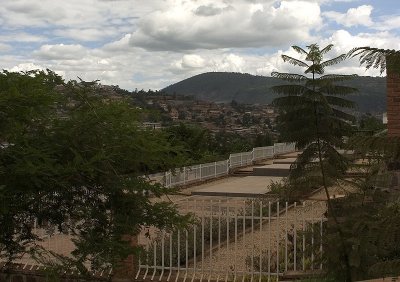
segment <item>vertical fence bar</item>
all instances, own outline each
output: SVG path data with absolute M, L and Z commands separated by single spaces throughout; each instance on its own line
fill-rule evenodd
M 320 257 L 322 257 L 323 247 L 323 216 L 321 216 L 320 225 Z M 322 260 L 321 258 L 320 268 L 322 271 L 323 267 Z
M 201 259 L 202 257 L 201 270 L 201 276 L 200 280 L 201 282 L 204 274 L 204 266 L 205 242 L 205 202 L 203 199 L 202 204 L 202 210 L 201 208 L 202 216 L 202 252 Z
M 252 250 L 251 255 L 251 281 L 253 281 L 254 273 L 254 199 L 252 199 L 251 202 L 251 240 L 252 244 L 251 249 Z
M 219 200 L 218 203 L 219 208 L 218 209 L 218 253 L 220 253 L 221 247 L 221 200 Z M 217 282 L 218 282 L 220 273 L 218 271 Z M 219 256 L 218 257 L 217 255 L 219 264 L 221 260 Z M 222 271 L 222 269 L 218 269 L 221 271 Z
M 305 269 L 305 217 L 304 212 L 305 214 L 305 201 L 303 201 L 302 216 L 303 225 L 302 223 L 303 232 L 302 237 L 302 266 L 303 272 Z
M 153 254 L 154 269 L 151 279 L 152 282 L 154 278 L 156 273 L 157 268 L 156 264 L 157 266 L 157 251 L 156 249 L 157 245 L 157 241 L 154 241 L 154 243 L 153 247 L 154 245 Z
M 260 249 L 259 258 L 259 282 L 263 281 L 262 280 L 262 252 L 263 234 L 262 230 L 263 212 L 263 203 L 261 199 L 259 209 L 260 207 L 260 212 L 259 217 L 260 215 L 259 222 L 259 228 L 260 232 L 259 237 L 259 251 Z
M 227 240 L 226 244 L 228 253 L 229 253 L 229 205 L 227 202 L 226 213 L 226 229 L 227 237 L 226 241 Z M 226 272 L 225 281 L 229 280 L 228 279 L 228 269 L 226 269 Z
M 149 269 L 150 262 L 149 261 L 149 245 L 146 245 L 146 270 L 144 274 L 143 279 L 146 279 Z
M 180 265 L 181 267 L 180 258 L 180 252 L 181 248 L 180 250 L 181 244 L 181 238 L 180 233 L 181 235 L 180 229 L 178 229 L 178 235 L 177 233 L 178 238 L 178 242 L 177 257 L 177 273 L 176 277 L 175 282 L 177 282 L 178 279 L 180 274 Z
M 135 276 L 135 280 L 137 280 L 139 276 L 141 268 L 142 263 L 143 265 L 142 258 L 141 254 L 139 254 L 139 264 L 138 271 Z M 26 267 L 26 264 L 25 265 Z
M 271 277 L 271 203 L 269 200 L 268 205 L 268 241 L 269 241 L 268 244 L 269 245 L 268 250 L 268 281 L 270 281 Z
M 312 202 L 311 205 L 311 270 L 315 269 L 314 268 L 314 202 Z
M 235 252 L 234 257 L 235 255 L 234 262 L 234 281 L 236 281 L 237 273 L 237 257 L 238 253 L 237 250 L 238 250 L 237 245 L 237 239 L 238 235 L 237 224 L 238 219 L 237 216 L 237 208 L 236 203 L 234 203 L 235 207 L 234 205 L 235 223 L 235 238 L 234 242 L 235 246 Z
M 210 203 L 210 240 L 209 257 L 209 268 L 210 272 L 209 273 L 208 282 L 210 281 L 212 272 L 212 266 L 213 254 L 212 250 L 213 244 L 213 200 L 211 200 Z
M 172 251 L 173 253 L 172 246 L 173 232 L 171 232 L 170 237 L 170 245 L 169 252 L 170 250 L 169 263 L 169 274 L 167 278 L 167 281 L 169 281 L 172 273 L 172 266 L 173 268 L 172 261 Z M 179 241 L 178 244 L 179 246 Z
M 162 278 L 164 273 L 165 267 L 165 236 L 165 232 L 163 229 L 162 233 L 161 248 L 161 269 L 162 271 L 159 278 L 159 280 L 160 282 Z
M 185 229 L 185 236 L 186 234 L 185 241 L 185 267 L 186 267 L 184 279 L 183 281 L 185 282 L 187 278 L 189 266 L 189 257 L 188 253 L 189 249 L 189 233 L 187 229 Z
M 280 257 L 279 255 L 280 239 L 279 232 L 280 234 L 279 213 L 279 209 L 280 209 L 279 205 L 279 201 L 277 201 L 276 222 L 276 239 L 277 243 L 276 258 L 277 263 L 276 270 L 276 274 L 278 278 L 279 276 L 279 261 Z
M 243 242 L 242 247 L 243 245 L 243 250 L 246 250 L 246 200 L 244 200 L 243 203 L 243 219 L 242 234 L 243 232 L 242 238 Z M 242 282 L 244 282 L 246 274 L 244 269 L 243 271 Z
M 295 221 L 294 226 L 294 236 L 293 240 L 294 244 L 294 271 L 298 270 L 297 269 L 297 221 Z M 297 202 L 294 202 L 294 211 L 296 214 L 297 210 Z
M 285 238 L 285 271 L 289 270 L 288 269 L 288 202 L 286 202 L 285 205 Z
M 197 266 L 197 251 L 196 253 L 197 245 L 197 231 L 196 224 L 194 224 L 193 228 L 194 232 L 194 236 L 193 234 L 194 240 L 194 248 L 193 253 L 194 251 L 193 267 L 193 271 L 192 282 L 193 282 L 196 274 Z M 194 201 L 194 207 L 195 213 L 194 211 L 195 215 L 197 211 L 197 204 L 195 199 Z
M 186 269 L 185 271 L 185 275 L 183 278 L 183 282 L 185 282 L 188 274 L 189 268 L 189 231 L 186 227 L 185 230 L 185 236 L 186 234 L 185 243 L 185 250 L 186 260 L 185 265 Z M 186 212 L 189 212 L 189 198 L 186 198 Z

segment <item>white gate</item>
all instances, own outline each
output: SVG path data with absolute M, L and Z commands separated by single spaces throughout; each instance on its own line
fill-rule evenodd
M 322 232 L 324 227 L 326 206 L 325 202 L 315 202 L 307 201 L 300 203 L 293 203 L 272 201 L 257 199 L 247 200 L 204 201 L 189 200 L 179 206 L 183 213 L 190 212 L 194 214 L 196 221 L 187 230 L 161 231 L 151 230 L 150 239 L 142 236 L 140 242 L 145 250 L 141 256 L 139 270 L 136 275 L 136 279 L 164 280 L 168 281 L 182 279 L 218 280 L 253 279 L 260 279 L 264 277 L 270 279 L 279 277 L 291 271 L 301 271 L 322 269 L 322 264 L 320 259 L 322 251 Z

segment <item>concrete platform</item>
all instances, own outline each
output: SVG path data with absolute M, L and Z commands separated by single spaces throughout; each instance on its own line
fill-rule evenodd
M 291 158 L 279 159 L 275 159 L 273 162 L 273 164 L 291 164 L 296 161 L 297 158 L 289 157 Z
M 293 158 L 297 158 L 298 155 L 302 153 L 298 151 L 295 152 L 289 153 L 276 156 L 276 159 Z
M 275 164 L 267 165 L 260 167 L 255 167 L 253 171 L 253 175 L 256 176 L 261 176 L 280 177 L 285 177 L 289 175 L 290 167 L 291 163 L 278 163 L 280 164 Z
M 217 183 L 210 183 L 199 186 L 198 189 L 190 191 L 192 195 L 213 196 L 238 197 L 257 197 L 269 192 L 269 186 L 273 181 L 278 182 L 283 178 L 281 177 L 252 176 L 246 176 L 248 177 L 232 178 L 227 178 Z

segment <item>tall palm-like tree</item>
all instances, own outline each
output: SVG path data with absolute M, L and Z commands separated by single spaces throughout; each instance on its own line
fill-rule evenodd
M 306 167 L 310 170 L 318 168 L 324 188 L 328 187 L 330 180 L 339 178 L 346 170 L 346 159 L 335 149 L 343 147 L 343 137 L 351 133 L 351 123 L 355 118 L 345 110 L 355 108 L 354 102 L 344 99 L 345 95 L 357 92 L 357 89 L 335 83 L 354 78 L 356 75 L 325 74 L 325 68 L 341 62 L 346 58 L 346 54 L 324 61 L 322 57 L 333 48 L 332 43 L 321 50 L 317 44 L 311 44 L 307 51 L 297 46 L 293 46 L 294 50 L 305 57 L 304 61 L 282 54 L 282 60 L 291 64 L 305 68 L 304 74 L 300 74 L 273 72 L 272 76 L 285 80 L 291 83 L 273 87 L 274 92 L 283 95 L 272 102 L 281 111 L 278 119 L 282 137 L 285 141 L 296 142 L 297 146 L 303 151 L 296 163 L 296 169 L 292 169 L 292 175 L 297 176 L 297 171 L 302 173 Z M 329 196 L 328 190 L 326 190 L 327 196 Z
M 272 76 L 290 82 L 286 84 L 273 87 L 273 91 L 282 96 L 274 100 L 273 104 L 279 109 L 280 113 L 278 120 L 278 124 L 281 130 L 281 136 L 284 141 L 296 142 L 298 148 L 303 150 L 292 167 L 289 180 L 302 180 L 308 184 L 311 178 L 323 186 L 328 200 L 328 212 L 336 223 L 338 232 L 341 233 L 339 224 L 333 210 L 328 187 L 335 183 L 338 179 L 342 179 L 347 167 L 347 159 L 336 150 L 344 146 L 343 137 L 350 134 L 352 128 L 351 123 L 355 118 L 345 110 L 355 108 L 354 102 L 344 99 L 345 95 L 357 92 L 357 89 L 335 83 L 351 79 L 357 75 L 325 74 L 325 68 L 337 64 L 346 59 L 346 53 L 327 60 L 323 58 L 333 47 L 332 43 L 322 49 L 316 44 L 308 45 L 306 50 L 298 46 L 291 46 L 295 51 L 306 59 L 302 60 L 282 54 L 282 60 L 291 64 L 305 69 L 303 74 L 272 72 Z M 343 254 L 345 263 L 344 268 L 346 272 L 346 280 L 351 281 L 350 267 L 343 236 L 339 234 L 342 239 Z

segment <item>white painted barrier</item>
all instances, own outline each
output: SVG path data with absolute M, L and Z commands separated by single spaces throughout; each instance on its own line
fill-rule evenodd
M 192 213 L 197 220 L 186 229 L 170 230 L 154 230 L 150 239 L 145 236 L 140 236 L 139 243 L 146 251 L 140 256 L 139 269 L 135 277 L 136 280 L 177 281 L 239 281 L 279 281 L 281 276 L 290 271 L 298 272 L 319 270 L 323 268 L 321 257 L 323 250 L 323 235 L 326 219 L 325 215 L 327 207 L 325 202 L 317 202 L 307 201 L 300 203 L 293 203 L 263 200 L 248 199 L 247 201 L 239 200 L 216 201 L 192 200 L 182 204 L 181 213 Z
M 295 151 L 295 143 L 276 143 L 274 146 L 260 147 L 253 148 L 253 151 L 230 154 L 229 159 L 227 160 L 185 167 L 161 173 L 153 174 L 148 176 L 150 180 L 162 184 L 166 187 L 175 187 L 218 177 L 229 174 L 230 169 L 241 167 L 250 165 L 257 161 L 272 158 L 278 155 L 293 152 Z

